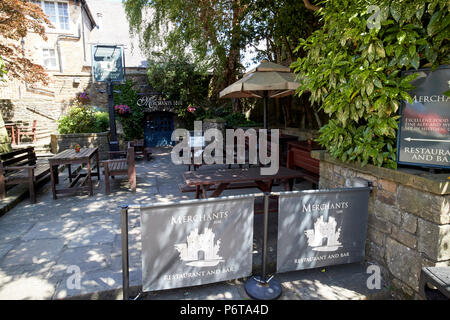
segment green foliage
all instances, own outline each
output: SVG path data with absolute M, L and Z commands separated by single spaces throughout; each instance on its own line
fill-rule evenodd
M 109 120 L 107 112 L 96 112 L 91 106 L 87 105 L 81 105 L 77 104 L 79 105 L 75 105 L 70 109 L 68 114 L 60 119 L 58 126 L 58 130 L 60 134 L 90 133 L 104 132 L 108 130 L 109 126 Z
M 154 89 L 164 94 L 166 99 L 174 101 L 181 101 L 182 105 L 178 106 L 176 110 L 179 118 L 184 121 L 184 127 L 191 128 L 193 125 L 193 121 L 197 118 L 196 114 L 187 111 L 187 106 L 190 105 L 196 106 L 197 109 L 202 110 L 206 107 L 211 107 L 212 103 L 208 98 L 208 77 L 207 73 L 196 65 L 189 62 L 185 56 L 169 56 L 156 61 L 150 61 L 147 70 L 149 84 Z
M 134 83 L 128 79 L 124 84 L 114 86 L 115 93 L 114 94 L 114 101 L 115 105 L 121 105 L 121 104 L 129 106 L 131 110 L 130 114 L 122 116 L 116 112 L 116 117 L 122 125 L 124 133 L 124 139 L 127 141 L 131 141 L 135 139 L 140 139 L 144 137 L 143 127 L 145 114 L 144 112 L 145 106 L 137 106 L 138 92 L 134 88 Z
M 182 100 L 184 107 L 190 104 L 202 106 L 209 103 L 207 99 L 208 91 L 208 77 L 206 71 L 199 68 L 194 64 L 189 62 L 187 58 L 183 56 L 170 56 L 154 61 L 150 61 L 148 67 L 147 71 L 149 83 L 155 90 L 164 93 L 169 100 Z
M 225 119 L 227 126 L 231 128 L 242 127 L 256 126 L 258 124 L 254 122 L 247 119 L 243 113 L 237 112 L 233 112 L 224 117 L 226 118 Z
M 410 82 L 416 75 L 401 78 L 401 70 L 435 67 L 449 63 L 449 38 L 450 26 L 449 3 L 444 0 L 424 1 L 420 0 L 406 1 L 326 0 L 320 3 L 322 8 L 319 12 L 324 26 L 302 42 L 296 50 L 304 50 L 307 54 L 304 58 L 300 58 L 291 65 L 304 81 L 298 91 L 300 97 L 306 90 L 311 92 L 310 102 L 320 106 L 330 117 L 331 121 L 321 129 L 318 142 L 327 148 L 331 155 L 343 161 L 358 161 L 364 165 L 368 163 L 396 169 L 396 131 L 398 127 L 398 110 L 402 100 L 413 101 L 407 91 L 412 89 Z M 368 11 L 369 5 L 378 5 L 381 10 L 378 19 L 374 19 L 374 11 Z

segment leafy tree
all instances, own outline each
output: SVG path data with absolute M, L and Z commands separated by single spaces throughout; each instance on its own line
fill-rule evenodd
M 36 64 L 26 57 L 25 53 L 19 43 L 22 38 L 26 37 L 29 31 L 37 33 L 43 40 L 47 40 L 45 33 L 45 25 L 52 26 L 46 15 L 39 6 L 28 1 L 18 0 L 2 0 L 0 3 L 0 37 L 2 40 L 0 43 L 0 57 L 4 63 L 3 67 L 6 72 L 8 77 L 15 78 L 31 83 L 41 82 L 47 85 L 48 81 L 48 77 L 44 69 L 41 65 Z
M 27 1 L 17 0 L 0 0 L 0 81 L 5 81 L 6 77 L 19 79 L 30 83 L 41 82 L 47 85 L 48 81 L 48 77 L 44 69 L 39 65 L 34 63 L 26 57 L 18 41 L 26 36 L 30 30 L 36 33 L 46 40 L 45 29 L 45 25 L 51 26 L 51 24 L 42 10 L 39 6 Z M 5 129 L 2 115 L 0 112 L 0 153 L 10 151 L 9 139 Z
M 219 91 L 236 80 L 238 75 L 240 64 L 240 51 L 242 47 L 242 38 L 241 23 L 246 16 L 248 5 L 248 0 L 222 0 L 218 1 L 206 0 L 195 0 L 191 1 L 177 0 L 168 1 L 164 0 L 125 0 L 125 7 L 132 31 L 143 35 L 143 42 L 148 50 L 158 45 L 163 45 L 167 48 L 169 53 L 177 55 L 185 55 L 187 51 L 192 53 L 193 63 L 202 64 L 213 72 L 210 97 L 217 98 Z M 150 11 L 153 17 L 149 20 L 145 13 Z M 149 53 L 150 59 L 154 58 L 151 51 Z
M 449 63 L 449 37 L 450 27 L 449 2 L 445 0 L 376 1 L 356 0 L 324 0 L 319 4 L 320 8 L 317 12 L 324 25 L 301 43 L 297 50 L 305 50 L 306 56 L 297 60 L 291 66 L 301 75 L 303 82 L 297 93 L 301 96 L 307 91 L 311 92 L 310 101 L 318 106 L 331 117 L 330 122 L 321 129 L 318 141 L 327 148 L 331 155 L 343 161 L 359 161 L 363 166 L 369 163 L 396 169 L 396 131 L 398 127 L 398 110 L 402 100 L 413 102 L 408 92 L 412 87 L 409 82 L 414 79 L 415 74 L 403 78 L 400 71 L 413 68 L 432 67 Z
M 243 28 L 248 34 L 248 41 L 258 54 L 256 59 L 268 58 L 272 61 L 288 65 L 304 53 L 302 52 L 294 52 L 295 48 L 299 45 L 299 38 L 306 38 L 311 35 L 313 31 L 319 27 L 319 21 L 312 11 L 307 9 L 303 3 L 297 0 L 253 0 L 250 5 L 249 18 Z M 266 44 L 264 49 L 260 49 L 258 46 L 261 42 Z
M 181 56 L 175 56 L 169 55 L 156 61 L 150 61 L 147 70 L 149 83 L 153 89 L 165 94 L 167 99 L 172 100 L 181 100 L 185 107 L 190 104 L 197 105 L 202 105 L 206 103 L 208 92 L 208 73 L 200 68 L 195 64 L 188 61 L 188 58 Z

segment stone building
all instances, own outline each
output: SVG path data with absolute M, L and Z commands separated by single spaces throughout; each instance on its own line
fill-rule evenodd
M 77 92 L 87 91 L 90 95 L 92 104 L 106 110 L 107 102 L 106 85 L 93 83 L 91 75 L 91 45 L 96 44 L 119 44 L 125 46 L 126 79 L 134 79 L 143 90 L 146 86 L 146 76 L 145 72 L 146 60 L 139 49 L 138 40 L 130 37 L 128 32 L 129 28 L 122 3 L 105 0 L 35 0 L 48 16 L 55 28 L 47 28 L 46 33 L 49 40 L 45 41 L 35 33 L 31 32 L 21 42 L 27 56 L 36 63 L 43 65 L 49 75 L 50 81 L 48 86 L 38 85 L 32 85 L 13 79 L 0 83 L 0 110 L 4 120 L 14 122 L 21 121 L 30 122 L 37 119 L 38 139 L 46 142 L 52 132 L 57 130 L 57 121 L 69 108 Z

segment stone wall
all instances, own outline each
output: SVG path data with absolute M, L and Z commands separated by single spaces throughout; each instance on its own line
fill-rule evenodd
M 107 101 L 106 84 L 102 83 L 93 83 L 91 75 L 87 71 L 79 73 L 56 73 L 51 76 L 51 81 L 49 85 L 45 87 L 39 87 L 33 88 L 17 80 L 11 80 L 5 83 L 0 83 L 0 111 L 5 120 L 10 121 L 22 121 L 31 123 L 34 119 L 38 120 L 38 128 L 45 129 L 55 132 L 57 131 L 57 121 L 67 113 L 74 100 L 76 93 L 84 91 L 88 92 L 91 98 L 91 104 L 107 112 Z M 135 82 L 139 91 L 139 86 L 147 84 L 147 77 L 145 73 L 131 70 L 127 70 L 127 78 Z
M 52 153 L 57 153 L 63 151 L 67 149 L 73 149 L 76 144 L 78 144 L 82 147 L 90 147 L 88 148 L 99 147 L 99 156 L 102 161 L 108 158 L 107 151 L 109 151 L 109 132 L 103 132 L 101 133 L 92 133 L 70 134 L 51 134 L 51 149 Z
M 419 281 L 421 268 L 427 266 L 450 266 L 450 185 L 449 174 L 431 174 L 424 171 L 412 169 L 391 170 L 368 165 L 363 168 L 355 164 L 349 164 L 334 160 L 326 152 L 313 151 L 312 156 L 320 161 L 320 188 L 328 188 L 345 187 L 345 180 L 357 177 L 371 181 L 374 187 L 369 201 L 369 215 L 366 246 L 366 259 L 378 265 L 382 268 L 386 282 L 390 284 L 396 297 L 419 299 Z

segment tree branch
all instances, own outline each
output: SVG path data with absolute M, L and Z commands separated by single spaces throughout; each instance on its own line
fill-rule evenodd
M 312 4 L 311 4 L 309 0 L 303 0 L 304 3 L 306 8 L 310 10 L 316 11 L 320 8 L 316 6 Z

